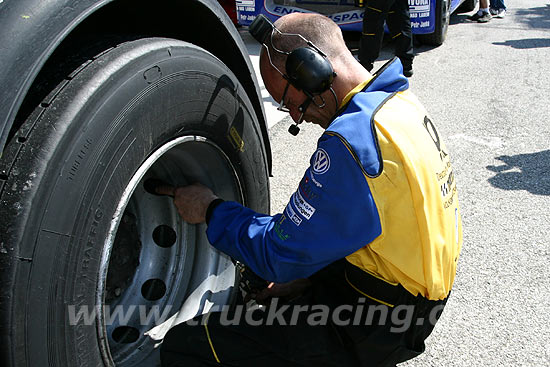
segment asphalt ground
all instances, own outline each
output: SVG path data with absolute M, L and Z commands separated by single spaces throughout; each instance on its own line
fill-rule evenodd
M 550 213 L 550 105 L 550 4 L 542 0 L 517 0 L 509 3 L 506 17 L 483 24 L 468 22 L 465 14 L 453 14 L 446 42 L 438 48 L 423 46 L 415 48 L 414 76 L 410 80 L 411 89 L 420 98 L 438 127 L 449 149 L 457 178 L 464 231 L 464 243 L 453 291 L 442 317 L 428 341 L 426 353 L 402 366 L 550 366 Z M 271 184 L 272 214 L 282 211 L 303 175 L 322 129 L 307 123 L 296 138 L 286 132 L 291 120 L 273 114 L 274 105 L 264 92 L 274 159 Z M 392 58 L 392 45 L 387 43 L 375 68 Z

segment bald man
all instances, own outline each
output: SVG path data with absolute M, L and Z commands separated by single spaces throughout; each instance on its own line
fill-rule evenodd
M 247 366 L 392 366 L 424 352 L 424 342 L 440 316 L 452 286 L 462 241 L 462 232 L 455 180 L 447 149 L 428 114 L 408 88 L 408 82 L 398 59 L 393 59 L 372 75 L 358 63 L 347 49 L 338 25 L 322 15 L 294 13 L 279 19 L 265 41 L 260 57 L 261 74 L 267 89 L 296 122 L 309 121 L 325 128 L 303 177 L 283 213 L 272 216 L 255 212 L 238 203 L 224 201 L 207 188 L 198 184 L 181 188 L 161 187 L 159 193 L 173 195 L 181 217 L 189 223 L 208 223 L 207 235 L 212 245 L 242 263 L 268 282 L 269 286 L 253 296 L 267 308 L 240 313 L 235 311 L 210 314 L 201 327 L 181 323 L 170 330 L 162 344 L 161 355 L 164 366 L 211 365 Z M 287 70 L 287 60 L 294 51 L 306 46 L 310 42 L 307 54 L 323 52 L 334 71 L 334 77 L 323 91 L 305 90 L 302 83 L 294 78 L 297 70 Z M 298 69 L 307 63 L 298 62 Z

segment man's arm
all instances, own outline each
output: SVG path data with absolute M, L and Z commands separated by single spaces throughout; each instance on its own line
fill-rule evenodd
M 215 247 L 247 265 L 257 274 L 267 280 L 282 283 L 309 276 L 327 265 L 352 253 L 374 240 L 382 232 L 376 206 L 362 171 L 344 145 L 335 137 L 324 137 L 319 144 L 319 148 L 312 158 L 311 164 L 283 213 L 272 216 L 258 213 L 235 202 L 222 202 L 212 212 L 207 232 L 210 243 Z M 203 221 L 208 205 L 217 197 L 210 191 L 195 185 L 188 190 L 175 191 L 175 202 L 183 218 Z

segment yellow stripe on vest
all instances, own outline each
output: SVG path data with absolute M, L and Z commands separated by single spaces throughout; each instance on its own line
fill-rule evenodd
M 382 304 L 393 308 L 395 306 L 391 304 L 378 299 L 367 294 L 362 291 L 352 284 L 347 275 L 347 273 L 345 273 L 345 278 L 348 283 L 354 290 L 370 299 Z

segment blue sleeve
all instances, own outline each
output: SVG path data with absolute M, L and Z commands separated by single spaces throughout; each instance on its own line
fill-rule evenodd
M 255 273 L 267 280 L 281 283 L 309 276 L 331 263 L 352 253 L 371 242 L 382 233 L 380 221 L 375 203 L 365 178 L 358 164 L 338 137 L 323 135 L 319 141 L 318 148 L 310 160 L 310 165 L 282 214 L 271 216 L 257 213 L 235 202 L 225 202 L 217 206 L 212 214 L 207 231 L 209 242 L 218 249 L 249 266 Z

